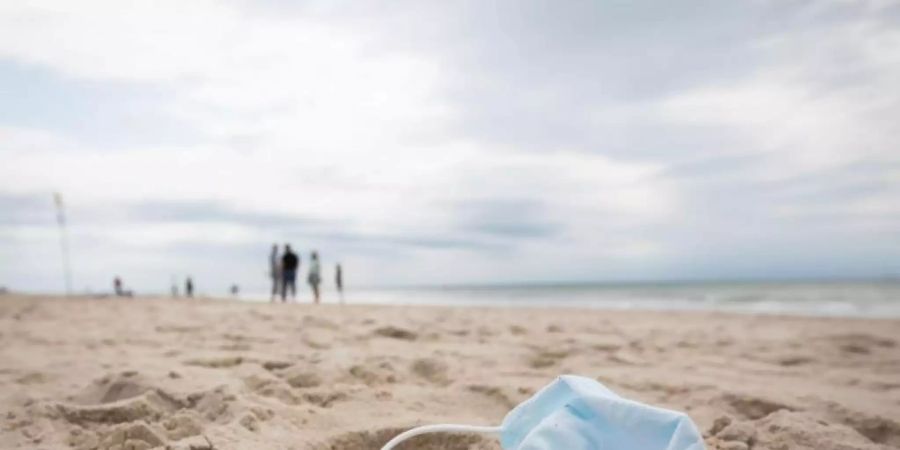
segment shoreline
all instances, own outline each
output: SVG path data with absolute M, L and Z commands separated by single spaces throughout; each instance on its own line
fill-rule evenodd
M 343 304 L 333 301 L 327 301 L 315 306 L 308 298 L 284 303 L 279 301 L 272 302 L 267 299 L 215 296 L 174 297 L 163 295 L 142 295 L 131 297 L 122 297 L 111 294 L 80 294 L 71 296 L 35 294 L 9 293 L 0 295 L 0 303 L 4 297 L 17 298 L 26 298 L 43 301 L 113 301 L 196 302 L 208 302 L 212 304 L 259 305 L 322 308 L 437 308 L 479 310 L 499 310 L 564 311 L 599 313 L 673 314 L 699 314 L 732 316 L 757 316 L 788 319 L 793 318 L 848 320 L 900 321 L 900 315 L 886 315 L 850 314 L 846 315 L 823 313 L 816 314 L 804 311 L 774 311 L 743 309 L 726 309 L 715 306 L 691 308 L 659 308 L 652 306 L 636 305 L 620 307 L 581 305 L 574 303 L 564 303 L 553 306 L 541 303 L 518 302 L 476 303 L 472 302 L 446 303 L 399 303 L 356 301 Z
M 544 308 L 569 308 L 593 310 L 682 311 L 719 311 L 741 314 L 761 314 L 818 317 L 900 318 L 900 283 L 881 280 L 832 281 L 828 283 L 804 281 L 772 281 L 743 283 L 721 282 L 688 282 L 647 284 L 619 283 L 546 284 L 532 283 L 493 285 L 414 286 L 369 288 L 356 287 L 345 291 L 345 298 L 355 304 L 419 306 L 430 305 L 461 307 Z M 210 296 L 220 300 L 235 300 L 254 303 L 269 303 L 270 292 L 250 290 L 236 296 L 228 294 Z M 323 289 L 323 304 L 339 304 L 338 292 L 330 286 Z M 301 285 L 298 298 L 301 304 L 310 302 L 311 292 Z M 111 292 L 100 292 L 93 295 L 83 293 L 77 297 L 111 297 Z M 144 297 L 171 298 L 169 292 L 158 292 Z M 199 291 L 196 297 L 202 297 L 210 292 Z M 47 294 L 31 293 L 36 297 Z

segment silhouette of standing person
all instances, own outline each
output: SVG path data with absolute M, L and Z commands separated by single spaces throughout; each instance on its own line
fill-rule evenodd
M 124 294 L 122 282 L 120 277 L 116 276 L 115 278 L 114 276 L 114 292 L 116 296 L 123 296 Z
M 269 260 L 269 272 L 272 282 L 271 301 L 274 302 L 279 292 L 282 281 L 281 259 L 278 254 L 278 248 L 277 244 L 273 244 Z
M 292 251 L 290 245 L 286 244 L 285 247 L 284 253 L 281 259 L 282 280 L 281 293 L 282 302 L 286 302 L 287 292 L 290 289 L 292 299 L 294 299 L 296 294 L 296 288 L 295 284 L 297 271 L 300 263 L 299 257 Z
M 186 297 L 190 298 L 193 297 L 193 293 L 194 287 L 193 282 L 191 277 L 187 277 L 185 283 L 185 293 Z
M 308 282 L 312 289 L 314 298 L 314 304 L 320 304 L 320 295 L 319 286 L 321 281 L 320 266 L 317 251 L 312 251 L 310 258 L 310 267 L 308 277 Z
M 335 279 L 336 286 L 338 291 L 341 304 L 345 303 L 344 302 L 343 285 L 343 279 L 342 268 L 340 263 L 336 264 Z

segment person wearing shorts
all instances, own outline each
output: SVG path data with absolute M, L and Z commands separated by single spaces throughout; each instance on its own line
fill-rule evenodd
M 319 304 L 320 300 L 320 295 L 319 286 L 321 281 L 320 266 L 317 251 L 312 251 L 310 258 L 310 267 L 307 281 L 312 289 L 314 297 L 313 299 L 315 304 Z

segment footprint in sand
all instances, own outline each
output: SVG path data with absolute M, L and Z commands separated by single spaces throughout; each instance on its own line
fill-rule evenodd
M 505 409 L 509 410 L 516 406 L 519 402 L 515 399 L 503 388 L 497 386 L 481 385 L 470 385 L 466 388 L 471 392 L 483 395 L 489 398 L 499 404 Z M 523 390 L 516 391 L 521 395 L 525 395 Z
M 119 375 L 101 378 L 73 398 L 73 403 L 60 403 L 56 405 L 58 411 L 65 420 L 74 424 L 89 424 L 94 423 L 117 424 L 142 419 L 155 420 L 184 406 L 183 402 L 165 391 L 152 385 L 143 377 L 137 374 L 127 372 Z
M 263 368 L 269 371 L 275 371 L 284 369 L 291 366 L 292 364 L 291 362 L 278 360 L 269 360 L 262 363 Z
M 448 434 L 444 433 L 436 433 L 423 435 L 413 438 L 397 446 L 396 450 L 500 450 L 501 448 L 498 442 L 494 439 L 473 435 Z M 336 436 L 316 448 L 335 450 L 378 450 L 388 441 L 405 430 L 413 426 L 406 428 L 387 428 L 369 431 L 362 431 L 346 433 Z
M 226 357 L 204 358 L 198 358 L 185 361 L 185 365 L 197 366 L 211 368 L 227 368 L 237 366 L 244 362 L 244 358 L 240 356 L 224 356 Z
M 726 393 L 720 396 L 720 400 L 730 407 L 737 417 L 753 420 L 760 419 L 780 410 L 795 411 L 797 408 L 768 399 L 755 396 L 732 393 Z
M 411 365 L 411 371 L 416 375 L 434 384 L 442 385 L 446 385 L 450 383 L 448 375 L 448 367 L 446 363 L 440 360 L 432 358 L 420 358 L 413 361 Z
M 211 422 L 222 423 L 230 422 L 234 418 L 233 415 L 231 405 L 236 399 L 235 395 L 229 392 L 228 388 L 223 385 L 212 390 L 190 394 L 187 399 L 189 407 L 197 412 L 205 419 Z
M 830 336 L 825 339 L 845 353 L 862 355 L 869 354 L 876 350 L 886 348 L 892 348 L 896 346 L 896 342 L 891 339 L 860 333 L 843 334 Z
M 528 332 L 527 328 L 517 325 L 511 325 L 509 328 L 509 332 L 513 335 L 521 336 L 522 335 L 528 334 Z
M 784 367 L 792 367 L 806 365 L 812 363 L 816 361 L 815 359 L 807 356 L 799 355 L 794 356 L 786 356 L 782 357 L 777 360 L 778 364 Z
M 49 378 L 46 374 L 38 372 L 29 372 L 17 378 L 14 381 L 18 384 L 28 385 L 37 384 L 42 384 L 48 382 Z
M 156 430 L 144 423 L 136 422 L 137 423 L 122 424 L 115 427 L 103 435 L 105 436 L 101 438 L 100 448 L 105 449 L 149 449 L 163 446 L 167 440 Z
M 347 395 L 343 392 L 329 388 L 318 388 L 322 381 L 308 373 L 295 373 L 287 376 L 287 380 L 258 375 L 251 375 L 244 378 L 245 385 L 253 392 L 262 396 L 272 398 L 289 405 L 296 405 L 308 403 L 327 409 L 337 402 L 347 399 Z M 242 425 L 255 432 L 248 418 Z
M 551 367 L 557 365 L 562 360 L 569 356 L 571 352 L 568 350 L 556 350 L 537 348 L 530 357 L 528 361 L 528 366 L 535 369 L 539 369 Z
M 300 400 L 292 391 L 289 385 L 280 379 L 267 376 L 255 375 L 244 377 L 243 381 L 249 390 L 257 394 L 262 396 L 276 399 L 286 404 L 293 405 L 299 404 Z
M 196 411 L 190 410 L 182 410 L 164 419 L 161 424 L 168 438 L 175 441 L 201 434 L 203 430 L 202 418 Z
M 386 327 L 381 327 L 375 330 L 374 333 L 379 336 L 391 338 L 396 339 L 412 341 L 417 339 L 418 335 L 415 333 L 406 329 L 401 328 L 392 326 L 384 326 Z
M 352 365 L 348 368 L 342 370 L 333 378 L 340 381 L 352 384 L 357 384 L 361 382 L 371 387 L 386 384 L 396 383 L 398 380 L 397 372 L 392 361 L 387 358 L 379 357 L 366 358 L 363 362 Z
M 322 384 L 322 378 L 315 372 L 303 369 L 303 368 L 294 366 L 278 374 L 292 387 L 300 389 L 317 387 Z
M 900 422 L 892 418 L 888 418 L 864 413 L 860 411 L 853 410 L 835 403 L 829 403 L 827 407 L 830 417 L 836 421 L 850 427 L 863 436 L 864 436 L 874 443 L 887 445 L 892 448 L 900 448 Z

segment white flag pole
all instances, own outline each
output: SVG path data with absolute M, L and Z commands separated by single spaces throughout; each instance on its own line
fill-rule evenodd
M 63 262 L 63 266 L 65 283 L 66 295 L 71 297 L 72 291 L 72 281 L 69 254 L 68 242 L 65 217 L 63 200 L 60 193 L 58 192 L 53 194 L 56 207 L 57 219 L 60 231 L 60 242 Z

